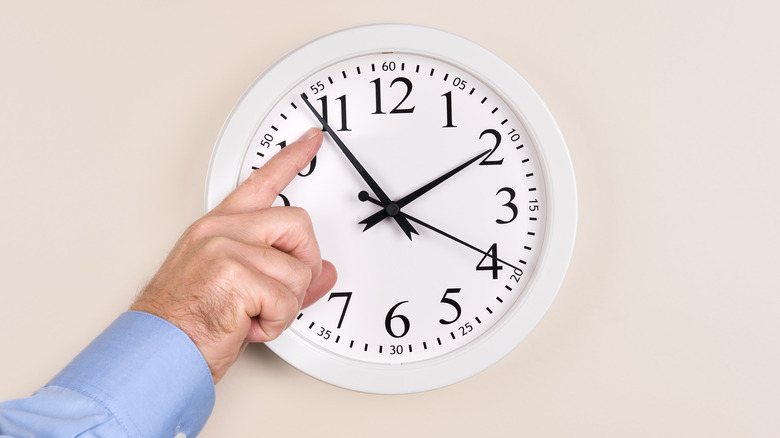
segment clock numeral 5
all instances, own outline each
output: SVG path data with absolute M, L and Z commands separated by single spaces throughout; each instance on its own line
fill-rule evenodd
M 452 324 L 458 320 L 461 315 L 462 310 L 460 305 L 453 299 L 446 296 L 449 294 L 459 293 L 462 290 L 459 288 L 448 288 L 445 293 L 440 302 L 452 306 L 455 310 L 456 314 L 454 318 L 451 320 L 440 319 L 439 322 L 444 325 Z

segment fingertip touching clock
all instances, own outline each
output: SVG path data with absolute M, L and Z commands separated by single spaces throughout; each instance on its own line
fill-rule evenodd
M 323 255 L 339 269 L 338 283 L 325 297 L 300 313 L 292 326 L 268 346 L 286 361 L 314 377 L 345 388 L 373 393 L 407 393 L 433 389 L 463 380 L 501 359 L 524 339 L 546 312 L 561 285 L 572 252 L 576 223 L 576 190 L 572 167 L 562 135 L 544 103 L 518 73 L 492 53 L 464 39 L 439 30 L 404 24 L 380 24 L 347 29 L 321 37 L 291 52 L 264 72 L 240 99 L 219 135 L 210 166 L 206 191 L 206 208 L 210 210 L 255 170 L 312 126 L 323 126 L 324 143 L 314 159 L 278 197 L 276 204 L 303 207 L 312 218 Z

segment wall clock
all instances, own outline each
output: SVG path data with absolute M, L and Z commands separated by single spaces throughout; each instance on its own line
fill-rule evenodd
M 385 24 L 350 28 L 313 40 L 275 63 L 252 84 L 230 114 L 217 141 L 207 177 L 206 209 L 212 209 L 254 170 L 312 126 L 323 126 L 325 141 L 317 156 L 279 196 L 276 204 L 302 206 L 311 215 L 324 257 L 336 265 L 340 277 L 334 289 L 314 305 L 302 311 L 290 329 L 268 346 L 287 362 L 316 378 L 349 389 L 378 393 L 405 393 L 423 391 L 455 383 L 490 366 L 513 349 L 543 317 L 561 285 L 572 251 L 576 225 L 576 191 L 573 171 L 564 140 L 550 112 L 529 85 L 509 65 L 478 45 L 446 32 L 413 25 Z

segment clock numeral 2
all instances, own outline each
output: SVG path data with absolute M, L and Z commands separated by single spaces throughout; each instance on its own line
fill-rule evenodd
M 496 160 L 489 160 L 490 157 L 495 153 L 499 146 L 501 142 L 501 134 L 497 130 L 493 129 L 486 129 L 480 134 L 479 139 L 480 139 L 487 134 L 494 136 L 495 142 L 493 148 L 489 154 L 478 164 L 481 165 L 501 165 L 503 162 L 503 158 Z

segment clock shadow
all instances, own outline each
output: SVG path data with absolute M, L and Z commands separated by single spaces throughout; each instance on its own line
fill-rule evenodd
M 248 345 L 242 356 L 244 356 L 244 360 L 248 360 L 255 364 L 272 373 L 280 373 L 288 369 L 289 365 L 264 344 L 260 343 L 254 343 Z

